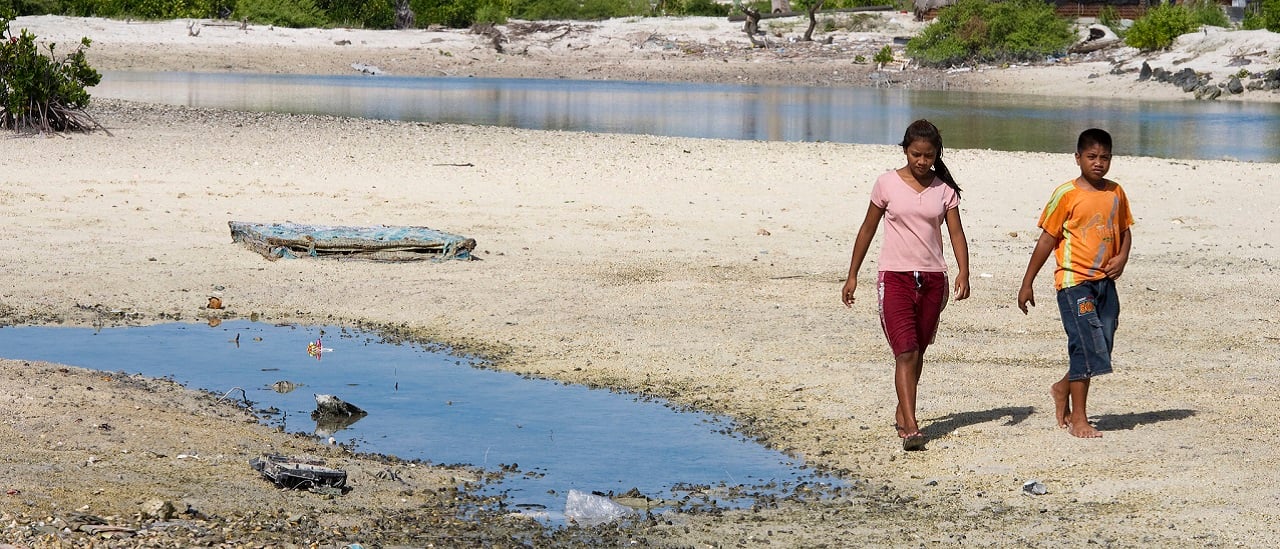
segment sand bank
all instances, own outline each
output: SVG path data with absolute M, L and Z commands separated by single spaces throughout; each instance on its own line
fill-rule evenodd
M 0 154 L 0 214 L 6 221 L 0 253 L 0 316 L 8 323 L 91 323 L 127 314 L 140 323 L 257 316 L 270 321 L 378 323 L 487 355 L 500 369 L 634 390 L 735 417 L 768 444 L 848 475 L 859 491 L 836 502 L 673 519 L 645 526 L 639 534 L 649 545 L 918 545 L 922 543 L 1149 546 L 1268 545 L 1280 500 L 1270 442 L 1280 436 L 1271 375 L 1280 353 L 1276 287 L 1277 164 L 1118 157 L 1110 174 L 1128 190 L 1137 219 L 1132 260 L 1119 287 L 1124 306 L 1114 374 L 1095 381 L 1090 407 L 1105 438 L 1079 441 L 1055 428 L 1047 387 L 1064 373 L 1064 344 L 1047 271 L 1036 286 L 1041 306 L 1025 317 L 1015 307 L 1016 288 L 1037 234 L 1034 221 L 1053 186 L 1077 173 L 1070 155 L 949 150 L 949 164 L 965 189 L 962 207 L 972 255 L 973 298 L 948 306 L 921 385 L 921 415 L 930 450 L 904 455 L 892 430 L 890 359 L 869 293 L 848 311 L 837 295 L 874 176 L 904 163 L 895 146 L 753 142 L 556 132 L 159 108 L 112 103 L 94 109 L 113 134 L 5 139 Z M 206 513 L 232 518 L 256 512 L 261 482 L 239 464 L 265 450 L 323 452 L 376 479 L 377 466 L 262 427 L 220 405 L 181 395 L 157 402 L 122 379 L 5 361 L 0 392 L 9 419 L 0 426 L 0 452 L 7 471 L 6 524 L 20 512 L 38 517 L 71 509 L 127 517 L 150 497 L 191 503 Z M 297 260 L 269 262 L 229 241 L 231 219 L 342 224 L 422 224 L 478 239 L 480 261 L 396 264 Z M 423 513 L 458 473 L 417 468 L 408 488 L 386 479 L 364 483 L 357 508 Z M 326 525 L 351 529 L 367 516 L 344 506 L 284 495 L 270 501 L 284 510 L 299 506 Z M 218 448 L 216 461 L 175 461 L 194 442 Z M 1023 495 L 1028 479 L 1046 484 L 1046 495 Z M 216 290 L 227 309 L 203 308 Z M 48 476 L 45 462 L 76 475 Z M 194 476 L 209 479 L 195 491 L 185 482 Z

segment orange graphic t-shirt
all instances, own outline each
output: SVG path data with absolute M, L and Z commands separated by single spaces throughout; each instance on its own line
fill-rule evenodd
M 1080 188 L 1073 179 L 1058 187 L 1045 207 L 1038 226 L 1059 240 L 1054 252 L 1058 267 L 1055 271 L 1055 288 L 1060 290 L 1088 281 L 1106 278 L 1103 268 L 1107 261 L 1119 253 L 1121 236 L 1134 222 L 1125 193 L 1117 183 L 1108 181 L 1104 189 Z

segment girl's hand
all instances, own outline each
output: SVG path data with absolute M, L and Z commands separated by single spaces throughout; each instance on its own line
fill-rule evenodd
M 855 300 L 855 293 L 857 285 L 856 277 L 849 277 L 843 287 L 841 293 L 841 299 L 845 306 L 851 308 L 851 307 Z
M 958 301 L 966 299 L 970 296 L 970 287 L 968 277 L 963 275 L 957 277 L 954 284 L 953 296 L 953 301 Z

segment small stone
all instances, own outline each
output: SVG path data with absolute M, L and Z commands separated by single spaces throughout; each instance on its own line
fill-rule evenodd
M 152 499 L 143 503 L 141 507 L 141 513 L 144 518 L 160 520 L 168 520 L 173 518 L 176 514 L 176 510 L 172 503 L 161 499 Z
M 1029 495 L 1043 495 L 1047 493 L 1047 489 L 1044 484 L 1036 480 L 1030 480 L 1023 484 L 1022 489 L 1023 492 Z

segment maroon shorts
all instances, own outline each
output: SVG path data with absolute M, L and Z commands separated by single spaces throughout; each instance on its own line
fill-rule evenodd
M 940 315 L 947 302 L 949 291 L 947 274 L 943 272 L 892 272 L 880 271 L 878 277 L 879 310 L 882 327 L 895 356 L 912 351 L 923 352 L 934 340 L 938 327 Z

